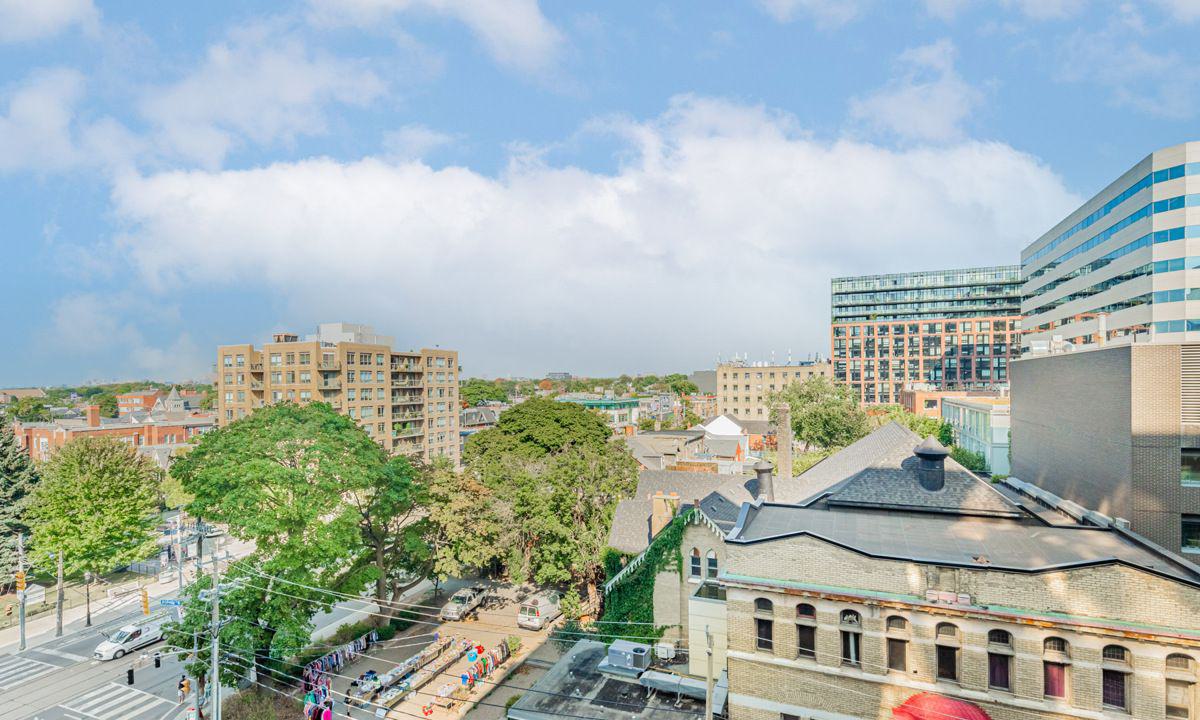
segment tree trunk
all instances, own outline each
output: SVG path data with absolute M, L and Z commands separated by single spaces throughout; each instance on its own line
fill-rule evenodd
M 381 627 L 387 624 L 394 616 L 394 612 L 392 606 L 386 602 L 387 598 L 387 572 L 383 543 L 378 543 L 375 548 L 375 562 L 379 575 L 376 581 L 376 600 L 379 607 L 379 615 L 374 617 L 376 627 Z

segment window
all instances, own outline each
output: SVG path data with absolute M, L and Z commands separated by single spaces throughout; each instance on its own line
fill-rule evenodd
M 958 681 L 959 675 L 959 635 L 957 626 L 947 623 L 941 623 L 936 628 L 935 638 L 936 648 L 936 675 L 939 680 Z
M 1067 699 L 1068 683 L 1067 666 L 1069 662 L 1069 646 L 1063 638 L 1052 637 L 1045 640 L 1043 655 L 1044 696 L 1057 699 Z
M 1132 670 L 1128 651 L 1123 647 L 1116 645 L 1109 645 L 1102 650 L 1102 704 L 1108 707 L 1123 710 L 1128 710 L 1128 701 L 1129 679 Z
M 903 639 L 889 637 L 886 642 L 887 656 L 887 669 L 901 672 L 905 672 L 907 668 L 906 660 L 907 652 L 907 641 Z
M 990 688 L 1011 691 L 1012 647 L 1012 635 L 1007 631 L 996 629 L 988 632 L 988 684 Z
M 1183 552 L 1192 553 L 1200 553 L 1200 515 L 1182 515 L 1181 520 L 1181 534 L 1182 540 L 1181 544 Z
M 1167 718 L 1182 720 L 1188 720 L 1193 717 L 1192 710 L 1194 706 L 1196 682 L 1195 662 L 1190 656 L 1179 654 L 1172 654 L 1166 658 L 1166 701 L 1165 714 Z
M 1180 471 L 1181 483 L 1188 486 L 1200 486 L 1200 449 L 1192 448 L 1183 448 L 1181 451 Z
M 816 657 L 815 649 L 816 613 L 814 605 L 806 603 L 800 603 L 796 607 L 797 651 L 797 656 L 813 659 Z
M 755 618 L 756 644 L 757 649 L 773 653 L 773 604 L 769 599 L 759 598 L 755 601 L 755 614 L 759 616 Z
M 861 665 L 861 647 L 862 629 L 861 616 L 853 610 L 843 610 L 840 617 L 841 657 L 842 664 L 857 667 Z
M 711 578 L 716 578 L 718 573 L 718 560 L 715 551 L 711 550 L 707 553 L 706 560 L 707 569 L 706 573 L 706 577 Z
M 701 578 L 701 556 L 699 548 L 693 548 L 691 552 L 690 569 L 690 576 L 694 578 Z

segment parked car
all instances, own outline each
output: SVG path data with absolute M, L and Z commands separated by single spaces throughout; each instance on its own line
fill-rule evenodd
M 118 659 L 135 650 L 157 642 L 163 638 L 162 626 L 168 619 L 164 616 L 152 616 L 140 621 L 122 627 L 99 644 L 93 652 L 93 658 L 100 660 L 111 660 Z
M 470 616 L 479 606 L 483 601 L 486 595 L 486 589 L 481 585 L 468 588 L 461 589 L 453 594 L 448 602 L 444 605 L 439 614 L 441 619 L 455 621 L 462 620 Z
M 524 601 L 518 610 L 517 623 L 519 627 L 534 630 L 540 630 L 546 627 L 561 615 L 560 601 L 559 594 L 552 592 L 542 592 Z

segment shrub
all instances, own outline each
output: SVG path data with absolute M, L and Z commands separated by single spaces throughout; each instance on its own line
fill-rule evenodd
M 303 706 L 299 700 L 268 690 L 246 690 L 237 693 L 223 701 L 220 713 L 225 720 L 275 720 L 302 716 Z
M 518 702 L 521 696 L 520 694 L 516 694 L 509 697 L 505 702 L 504 706 L 506 710 L 510 709 L 516 702 Z
M 510 655 L 515 654 L 520 648 L 522 644 L 522 641 L 520 637 L 516 635 L 510 635 L 506 638 L 506 642 L 508 649 Z

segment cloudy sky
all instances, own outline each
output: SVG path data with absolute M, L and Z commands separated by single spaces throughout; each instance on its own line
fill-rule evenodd
M 292 2 L 101 2 L 97 0 L 0 0 L 0 266 L 3 270 L 7 351 L 0 356 L 0 386 L 133 378 L 204 377 L 218 343 L 259 341 L 278 329 L 310 332 L 318 321 L 369 322 L 407 347 L 459 348 L 468 375 L 695 370 L 736 352 L 762 358 L 828 353 L 828 279 L 839 275 L 1017 262 L 1019 249 L 1150 151 L 1200 136 L 1200 0 L 694 0 L 296 0 Z

